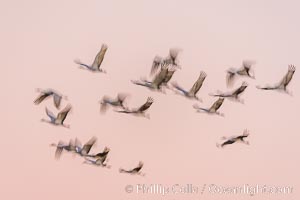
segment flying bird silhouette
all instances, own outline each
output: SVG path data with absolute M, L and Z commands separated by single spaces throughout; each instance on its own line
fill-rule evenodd
M 145 103 L 141 106 L 139 108 L 130 110 L 131 109 L 121 110 L 117 110 L 116 112 L 128 114 L 133 114 L 139 116 L 143 116 L 149 118 L 150 118 L 150 115 L 148 115 L 144 112 L 146 111 L 150 108 L 154 101 L 152 97 L 148 97 L 146 103 Z
M 137 167 L 134 168 L 130 170 L 126 170 L 121 168 L 119 170 L 120 173 L 127 173 L 133 175 L 139 175 L 144 176 L 146 175 L 141 173 L 141 169 L 142 169 L 144 164 L 142 164 L 144 163 L 140 161 Z
M 53 96 L 53 98 L 54 104 L 57 109 L 59 109 L 61 102 L 62 99 L 67 99 L 67 96 L 64 96 L 58 92 L 52 89 L 48 89 L 42 90 L 44 89 L 37 88 L 36 91 L 42 93 L 34 100 L 34 104 L 38 105 L 46 99 L 52 96 Z
M 106 165 L 108 164 L 104 163 L 108 161 L 107 156 L 110 151 L 111 150 L 107 147 L 105 147 L 103 151 L 104 152 L 97 153 L 99 154 L 90 155 L 86 155 L 85 157 L 85 161 L 84 163 L 88 164 L 92 164 L 92 165 L 105 167 L 109 168 L 112 166 Z M 89 157 L 93 159 L 89 159 L 86 157 Z
M 110 149 L 111 148 L 105 147 L 103 151 L 97 154 L 91 155 L 86 155 L 86 157 L 88 157 L 96 159 L 106 159 L 107 156 L 110 151 Z
M 291 95 L 292 93 L 286 89 L 288 88 L 287 87 L 292 79 L 296 69 L 294 65 L 289 65 L 288 67 L 288 71 L 281 81 L 277 84 L 273 86 L 267 86 L 263 87 L 257 86 L 258 89 L 267 90 L 275 90 L 282 91 L 286 92 L 286 93 Z
M 254 79 L 255 79 L 254 71 L 252 75 L 250 73 L 251 68 L 254 63 L 255 65 L 255 62 L 251 61 L 243 61 L 243 64 L 241 68 L 239 69 L 231 68 L 228 70 L 227 71 L 227 76 L 226 78 L 227 86 L 230 87 L 233 85 L 235 77 L 238 75 L 239 76 L 243 76 L 248 77 Z
M 76 153 L 81 156 L 85 157 L 86 155 L 87 157 L 89 153 L 94 144 L 96 143 L 97 139 L 96 137 L 92 137 L 87 143 L 86 142 L 82 148 L 81 142 L 76 138 L 75 140 L 76 152 Z
M 75 143 L 73 139 L 72 138 L 69 142 L 69 144 L 65 144 L 63 141 L 59 141 L 58 144 L 53 143 L 53 144 L 50 145 L 56 147 L 55 156 L 56 159 L 60 159 L 61 155 L 63 151 L 64 150 L 68 152 L 72 152 L 74 153 L 76 152 L 76 148 Z
M 199 101 L 203 101 L 201 99 L 196 96 L 198 92 L 202 86 L 204 81 L 206 77 L 206 73 L 202 71 L 201 71 L 199 76 L 196 82 L 193 84 L 192 88 L 188 91 L 187 91 L 181 87 L 175 82 L 172 83 L 172 85 L 175 89 L 175 92 L 178 92 L 179 90 L 179 94 L 181 94 L 186 97 L 191 99 L 195 99 Z
M 223 115 L 225 114 L 218 112 L 219 107 L 220 108 L 224 101 L 224 98 L 220 97 L 217 101 L 215 101 L 211 107 L 207 109 L 208 108 L 204 108 L 198 107 L 200 106 L 196 104 L 192 106 L 198 111 L 196 112 L 203 112 L 203 111 L 209 114 L 216 114 L 221 116 L 225 116 Z
M 243 134 L 238 136 L 232 136 L 228 138 L 227 137 L 223 137 L 220 139 L 227 140 L 221 144 L 216 143 L 218 144 L 215 146 L 223 148 L 224 146 L 238 142 L 239 142 L 249 145 L 249 142 L 244 140 L 245 138 L 249 136 L 249 132 L 246 128 L 246 130 L 244 130 Z
M 103 61 L 105 55 L 108 48 L 109 47 L 105 44 L 103 44 L 100 50 L 96 56 L 93 63 L 91 64 L 93 65 L 88 65 L 83 63 L 79 60 L 75 60 L 74 62 L 85 69 L 89 70 L 93 72 L 99 72 L 106 73 L 106 71 L 101 68 L 100 68 Z
M 168 70 L 168 71 L 165 77 L 164 78 L 162 85 L 163 86 L 164 86 L 169 89 L 170 87 L 168 84 L 171 79 L 173 76 L 176 70 L 175 68 L 171 68 L 169 69 Z
M 155 57 L 152 64 L 150 75 L 153 75 L 159 68 L 160 67 L 165 67 L 170 65 L 180 69 L 181 68 L 178 64 L 178 59 L 177 61 L 178 55 L 181 50 L 176 48 L 171 48 L 169 51 L 169 55 L 165 58 L 163 58 L 159 56 L 155 56 Z
M 168 68 L 169 67 L 165 66 L 163 67 L 162 67 L 159 73 L 157 73 L 152 82 L 146 80 L 146 79 L 138 81 L 131 80 L 133 81 L 130 81 L 134 84 L 146 87 L 152 90 L 161 90 L 161 87 L 168 75 Z
M 84 159 L 86 160 L 82 163 L 93 165 L 96 166 L 106 167 L 107 168 L 111 168 L 111 166 L 106 163 L 105 164 L 106 158 L 102 159 L 104 158 L 100 158 L 93 160 L 85 157 Z
M 63 126 L 67 128 L 70 128 L 70 125 L 68 125 L 64 124 L 64 120 L 65 120 L 72 107 L 70 106 L 72 105 L 67 105 L 64 109 L 57 114 L 57 116 L 54 115 L 51 111 L 47 109 L 47 107 L 45 108 L 47 116 L 51 119 L 50 120 L 42 119 L 40 120 L 43 122 L 45 122 L 58 126 L 58 125 Z
M 244 102 L 243 100 L 239 98 L 241 94 L 245 91 L 248 86 L 249 85 L 245 82 L 243 82 L 242 85 L 233 91 L 231 92 L 223 93 L 219 91 L 217 93 L 219 94 L 209 94 L 212 96 L 218 97 L 231 98 L 236 100 L 242 103 Z
M 107 96 L 104 96 L 100 102 L 101 106 L 100 104 L 100 112 L 102 113 L 106 112 L 106 111 L 108 107 L 108 106 L 119 107 L 124 108 L 122 109 L 127 109 L 125 105 L 124 104 L 125 101 L 128 96 L 128 94 L 120 93 L 119 93 L 115 99 L 113 99 Z

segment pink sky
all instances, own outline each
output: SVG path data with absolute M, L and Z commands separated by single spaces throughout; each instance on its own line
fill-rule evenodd
M 5 1 L 0 3 L 2 76 L 0 80 L 2 86 L 2 127 L 1 195 L 3 199 L 81 199 L 85 197 L 92 199 L 162 199 L 160 194 L 128 194 L 124 191 L 125 185 L 148 184 L 162 184 L 166 186 L 192 184 L 201 188 L 203 184 L 225 186 L 260 185 L 293 187 L 293 194 L 256 194 L 253 198 L 248 195 L 211 194 L 206 187 L 204 194 L 166 195 L 164 199 L 295 199 L 300 197 L 298 171 L 300 161 L 299 152 L 299 125 L 296 120 L 300 106 L 299 92 L 300 80 L 297 71 L 289 87 L 293 93 L 293 97 L 281 93 L 257 90 L 255 86 L 279 81 L 286 72 L 289 64 L 300 67 L 299 52 L 300 40 L 299 1 L 243 0 L 212 1 L 192 0 L 188 1 L 154 0 L 106 1 L 96 0 L 80 1 L 76 0 L 50 1 L 29 0 L 25 1 Z M 219 90 L 226 91 L 225 70 L 231 67 L 239 67 L 244 59 L 253 59 L 258 63 L 254 66 L 256 80 L 244 79 L 250 84 L 244 95 L 245 105 L 231 102 L 226 100 L 220 110 L 226 118 L 195 113 L 192 105 L 196 103 L 169 92 L 165 95 L 131 84 L 130 80 L 149 75 L 152 60 L 155 55 L 166 56 L 170 47 L 179 47 L 183 50 L 179 58 L 183 69 L 176 72 L 172 79 L 189 89 L 202 71 L 207 72 L 207 77 L 198 95 L 203 99 L 202 107 L 210 106 L 215 99 L 207 94 Z M 82 159 L 65 153 L 59 162 L 54 159 L 54 148 L 49 147 L 50 143 L 77 137 L 83 142 L 95 135 L 99 140 L 92 152 L 99 152 L 106 146 L 112 148 L 109 157 L 112 169 L 98 168 L 82 164 Z M 32 103 L 38 94 L 34 90 L 38 88 L 54 88 L 68 96 L 69 101 L 62 104 L 71 103 L 74 109 L 66 120 L 72 129 L 51 126 L 40 121 L 45 115 L 45 105 L 57 113 L 50 99 L 36 106 Z M 151 116 L 150 120 L 114 113 L 111 108 L 106 115 L 100 115 L 98 101 L 104 95 L 114 96 L 119 92 L 127 92 L 131 94 L 129 106 L 136 107 L 142 104 L 148 96 L 153 97 L 155 102 L 148 112 Z M 109 46 L 102 66 L 109 74 L 95 74 L 79 69 L 72 60 L 78 58 L 87 63 L 92 62 L 103 42 Z M 219 150 L 215 144 L 220 141 L 220 137 L 240 134 L 246 128 L 250 130 L 249 145 L 235 144 Z M 119 167 L 133 168 L 141 159 L 144 163 L 145 177 L 118 174 Z M 239 86 L 241 80 L 234 85 Z

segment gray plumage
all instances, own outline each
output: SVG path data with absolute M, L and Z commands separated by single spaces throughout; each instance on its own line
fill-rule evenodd
M 106 73 L 106 71 L 101 68 L 101 65 L 104 59 L 106 52 L 108 48 L 109 47 L 105 44 L 104 43 L 101 47 L 100 51 L 98 53 L 95 58 L 93 63 L 90 65 L 85 64 L 83 63 L 79 60 L 75 60 L 74 62 L 82 67 L 84 67 L 84 68 L 89 70 L 93 72 L 101 72 Z
M 220 97 L 217 101 L 216 100 L 210 108 L 203 108 L 199 107 L 196 103 L 193 107 L 198 111 L 196 112 L 205 112 L 209 114 L 216 114 L 222 116 L 224 116 L 224 114 L 219 112 L 218 111 L 222 104 L 223 104 L 224 100 L 224 98 Z
M 250 72 L 252 65 L 256 62 L 250 61 L 243 61 L 242 67 L 238 69 L 230 68 L 231 69 L 227 70 L 227 74 L 226 78 L 227 86 L 232 86 L 234 82 L 235 77 L 237 76 L 241 76 L 248 77 L 254 79 L 255 79 L 254 71 L 253 74 L 250 74 Z
M 47 109 L 47 106 L 45 109 L 47 115 L 50 119 L 51 120 L 41 119 L 41 121 L 45 122 L 55 125 L 59 126 L 57 125 L 63 126 L 67 128 L 70 128 L 70 125 L 65 125 L 64 122 L 66 118 L 72 107 L 70 106 L 72 105 L 67 105 L 64 109 L 57 114 L 57 116 L 54 115 L 51 111 Z
M 92 137 L 87 143 L 86 142 L 82 148 L 82 146 L 79 140 L 76 137 L 75 143 L 76 149 L 76 153 L 80 155 L 81 156 L 87 156 L 89 153 L 94 144 L 96 143 L 97 139 L 98 138 Z
M 181 68 L 180 67 L 178 64 L 178 60 L 177 60 L 180 50 L 175 48 L 171 48 L 169 51 L 169 55 L 165 58 L 163 58 L 159 56 L 155 56 L 155 57 L 152 64 L 150 75 L 151 75 L 155 74 L 157 70 L 161 67 L 166 67 L 170 65 L 177 68 Z
M 150 118 L 150 116 L 148 115 L 146 115 L 145 111 L 146 111 L 150 108 L 154 101 L 152 97 L 148 97 L 146 102 L 141 106 L 139 108 L 133 109 L 120 110 L 116 111 L 116 112 L 128 114 L 133 114 L 139 116 L 144 116 L 148 118 Z
M 55 156 L 56 159 L 60 159 L 61 155 L 63 151 L 64 150 L 68 152 L 72 152 L 74 153 L 76 152 L 76 148 L 75 143 L 73 139 L 72 138 L 69 142 L 69 144 L 65 144 L 63 141 L 59 141 L 58 144 L 52 144 L 50 145 L 56 147 Z
M 201 99 L 197 97 L 197 94 L 202 86 L 204 81 L 206 77 L 207 76 L 205 72 L 201 71 L 199 76 L 195 83 L 193 84 L 192 88 L 188 91 L 184 89 L 175 82 L 172 83 L 172 85 L 175 90 L 181 92 L 179 93 L 186 97 L 191 99 L 195 99 L 201 101 Z
M 244 140 L 245 138 L 249 136 L 249 132 L 246 128 L 246 130 L 244 130 L 243 134 L 238 136 L 232 136 L 228 138 L 226 137 L 222 137 L 223 140 L 225 140 L 222 144 L 218 144 L 217 142 L 217 147 L 219 147 L 223 148 L 224 146 L 238 142 L 239 142 L 249 145 L 249 142 Z
M 42 102 L 48 98 L 52 96 L 53 97 L 53 101 L 56 108 L 59 109 L 61 104 L 61 101 L 64 97 L 64 99 L 67 99 L 67 97 L 52 89 L 46 89 L 44 90 L 39 88 L 37 89 L 36 90 L 36 91 L 42 93 L 34 100 L 34 104 L 38 105 Z
M 146 175 L 141 173 L 141 169 L 142 169 L 144 164 L 142 164 L 144 163 L 140 161 L 137 167 L 134 168 L 129 170 L 126 170 L 122 168 L 119 169 L 120 174 L 121 173 L 127 173 L 133 175 L 140 175 L 144 176 Z
M 288 72 L 286 74 L 279 83 L 274 85 L 275 86 L 268 86 L 260 87 L 262 86 L 257 86 L 258 89 L 267 90 L 274 90 L 283 91 L 289 94 L 291 94 L 287 89 L 287 87 L 290 83 L 292 79 L 296 69 L 294 65 L 289 65 L 288 68 Z
M 119 93 L 115 99 L 113 99 L 107 96 L 104 96 L 100 102 L 101 106 L 100 104 L 100 111 L 101 113 L 105 113 L 107 110 L 107 109 L 109 106 L 122 108 L 123 109 L 127 109 L 127 107 L 125 105 L 125 100 L 127 99 L 128 95 L 129 94 Z
M 245 82 L 243 82 L 241 86 L 234 90 L 235 91 L 225 93 L 221 92 L 216 92 L 219 94 L 210 94 L 211 96 L 220 97 L 228 98 L 232 98 L 238 101 L 242 102 L 244 101 L 239 98 L 241 94 L 245 91 L 248 86 L 249 85 Z

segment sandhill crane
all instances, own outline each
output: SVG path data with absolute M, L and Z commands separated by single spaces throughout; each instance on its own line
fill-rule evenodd
M 218 144 L 217 142 L 217 147 L 221 147 L 222 148 L 227 145 L 232 144 L 236 142 L 239 142 L 249 145 L 249 142 L 244 140 L 244 138 L 245 138 L 249 136 L 249 131 L 246 129 L 245 129 L 242 135 L 236 136 L 232 136 L 228 138 L 227 137 L 223 137 L 220 139 L 227 140 L 221 144 Z
M 93 145 L 96 143 L 97 139 L 96 137 L 92 137 L 87 143 L 86 142 L 82 148 L 82 146 L 80 141 L 76 138 L 75 143 L 76 149 L 76 153 L 79 154 L 79 155 L 84 157 L 88 155 Z
M 168 70 L 168 71 L 163 81 L 162 85 L 169 89 L 170 87 L 168 85 L 169 80 L 170 81 L 174 74 L 176 70 L 175 68 L 171 68 L 169 69 Z
M 184 96 L 191 99 L 195 99 L 199 101 L 201 101 L 201 99 L 196 96 L 196 95 L 202 86 L 204 81 L 206 77 L 206 73 L 202 71 L 201 71 L 199 76 L 197 80 L 194 84 L 192 88 L 188 91 L 185 90 L 181 87 L 175 82 L 172 83 L 172 86 L 178 91 Z
M 131 82 L 134 84 L 146 87 L 152 90 L 159 90 L 161 89 L 161 85 L 165 82 L 164 81 L 168 74 L 168 67 L 164 66 L 165 67 L 162 67 L 159 73 L 157 73 L 152 82 L 145 80 L 136 81 L 132 80 Z
M 224 98 L 220 97 L 217 101 L 215 101 L 211 107 L 207 109 L 208 108 L 202 108 L 197 105 L 198 104 L 193 105 L 193 107 L 198 111 L 196 112 L 201 112 L 203 111 L 209 114 L 216 114 L 221 116 L 225 116 L 223 115 L 225 114 L 218 112 L 218 110 L 221 106 L 223 104 Z
M 108 166 L 106 162 L 105 164 L 106 159 L 100 158 L 95 160 L 89 159 L 85 157 L 85 161 L 83 163 L 87 164 L 91 164 L 91 165 L 104 167 L 108 168 L 112 168 L 111 167 L 109 164 Z
M 283 91 L 291 95 L 291 92 L 287 90 L 287 87 L 292 79 L 296 69 L 294 65 L 289 65 L 288 67 L 288 71 L 281 81 L 277 84 L 273 86 L 267 86 L 263 87 L 257 86 L 258 89 L 267 90 L 274 90 Z
M 106 71 L 100 68 L 100 67 L 102 63 L 106 52 L 108 48 L 109 47 L 105 44 L 102 44 L 100 51 L 98 53 L 95 58 L 93 63 L 91 64 L 93 65 L 88 65 L 83 63 L 79 60 L 75 60 L 74 62 L 82 67 L 86 67 L 83 69 L 87 69 L 93 72 L 99 72 L 106 73 Z
M 61 102 L 62 99 L 67 99 L 67 96 L 64 96 L 58 92 L 52 89 L 48 89 L 42 90 L 44 89 L 37 88 L 36 91 L 41 93 L 34 101 L 34 102 L 37 106 L 39 104 L 46 99 L 52 96 L 53 96 L 53 98 L 54 104 L 57 109 L 59 109 Z
M 115 107 L 120 107 L 124 109 L 127 109 L 125 105 L 124 104 L 125 101 L 128 96 L 128 94 L 120 93 L 119 93 L 115 99 L 113 99 L 107 96 L 104 96 L 100 102 L 101 106 L 100 107 L 100 112 L 103 113 L 106 111 L 109 105 Z
M 229 68 L 231 69 L 227 70 L 227 75 L 226 79 L 227 83 L 227 86 L 232 86 L 234 81 L 234 79 L 236 76 L 236 75 L 249 77 L 250 78 L 255 79 L 254 72 L 253 73 L 251 76 L 250 71 L 252 65 L 256 63 L 252 61 L 243 61 L 243 66 L 239 69 Z
M 106 164 L 103 162 L 107 161 L 107 156 L 110 150 L 108 147 L 105 147 L 103 151 L 103 152 L 93 155 L 86 155 L 85 159 L 87 160 L 83 163 L 92 164 L 97 166 L 101 166 L 110 168 L 111 167 Z M 93 158 L 95 160 L 88 159 L 87 157 Z
M 124 110 L 120 110 L 116 111 L 116 112 L 128 114 L 133 114 L 139 116 L 143 116 L 149 118 L 150 118 L 150 116 L 145 114 L 145 111 L 148 110 L 153 103 L 154 101 L 152 97 L 148 97 L 146 103 L 145 103 L 141 106 L 139 108 L 130 110 L 128 109 Z
M 144 165 L 142 161 L 140 161 L 137 167 L 134 168 L 130 170 L 126 170 L 121 168 L 119 170 L 120 173 L 127 173 L 133 175 L 138 175 L 145 176 L 145 174 L 143 174 L 142 175 L 141 170 L 143 166 Z
M 65 144 L 63 141 L 59 141 L 58 144 L 54 144 L 54 143 L 50 145 L 56 147 L 55 156 L 56 159 L 59 159 L 60 158 L 63 151 L 64 150 L 68 151 L 66 152 L 71 152 L 75 153 L 76 152 L 76 148 L 75 143 L 73 139 L 72 138 L 69 142 L 69 144 Z
M 110 148 L 106 147 L 105 147 L 103 151 L 97 154 L 91 155 L 86 155 L 86 157 L 90 157 L 95 159 L 104 158 L 105 156 L 105 159 L 110 151 Z
M 150 75 L 152 75 L 157 71 L 159 67 L 162 67 L 171 65 L 175 67 L 180 68 L 180 65 L 179 67 L 177 59 L 179 52 L 182 50 L 175 48 L 171 48 L 169 51 L 169 55 L 165 58 L 163 58 L 159 56 L 155 56 L 155 57 L 152 64 Z
M 178 60 L 177 60 L 179 52 L 182 50 L 177 48 L 176 48 L 172 48 L 169 50 L 169 54 L 163 61 L 166 65 L 170 65 L 175 66 L 179 68 L 181 67 L 178 64 Z
M 217 92 L 220 94 L 210 94 L 211 96 L 220 97 L 228 98 L 232 98 L 238 101 L 243 103 L 243 99 L 242 101 L 239 97 L 245 90 L 248 86 L 249 85 L 245 82 L 243 82 L 241 86 L 233 91 L 231 92 L 224 93 L 220 92 Z
M 70 128 L 70 125 L 68 125 L 64 124 L 64 120 L 65 120 L 72 107 L 68 104 L 64 109 L 57 114 L 57 116 L 55 116 L 52 112 L 47 109 L 47 107 L 45 108 L 47 116 L 51 119 L 50 120 L 42 119 L 40 120 L 43 122 L 45 122 L 58 126 L 58 125 L 63 126 L 67 128 Z

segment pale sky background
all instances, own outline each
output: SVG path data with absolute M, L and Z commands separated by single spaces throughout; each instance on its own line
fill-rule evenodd
M 191 184 L 198 186 L 214 184 L 222 186 L 262 185 L 275 186 L 290 186 L 294 188 L 293 193 L 288 195 L 276 194 L 238 195 L 212 194 L 206 189 L 203 194 L 167 195 L 165 199 L 299 199 L 299 138 L 299 91 L 300 81 L 298 72 L 300 65 L 299 51 L 300 43 L 299 1 L 251 0 L 204 1 L 200 0 L 131 0 L 125 1 L 107 0 L 97 0 L 9 1 L 1 0 L 0 5 L 1 36 L 0 40 L 2 100 L 1 113 L 2 136 L 1 141 L 2 152 L 0 190 L 2 199 L 81 199 L 86 197 L 90 199 L 162 199 L 159 194 L 128 194 L 123 190 L 127 184 L 162 184 L 166 186 Z M 202 106 L 209 107 L 215 99 L 207 94 L 216 90 L 226 91 L 225 70 L 231 67 L 240 67 L 243 59 L 254 59 L 257 63 L 254 67 L 256 80 L 245 79 L 236 82 L 235 88 L 244 80 L 250 85 L 242 97 L 246 105 L 225 101 L 220 111 L 225 113 L 225 118 L 196 113 L 192 106 L 195 102 L 169 92 L 165 95 L 131 84 L 130 80 L 149 75 L 152 60 L 155 55 L 166 56 L 170 47 L 179 47 L 183 50 L 179 57 L 182 70 L 177 71 L 172 79 L 189 89 L 198 77 L 201 70 L 207 72 L 207 77 L 198 95 L 203 99 Z M 96 135 L 98 143 L 91 151 L 96 153 L 108 145 L 111 149 L 109 157 L 112 170 L 83 165 L 81 159 L 64 153 L 60 162 L 54 159 L 54 148 L 49 147 L 50 143 L 77 137 L 83 142 Z M 37 95 L 34 88 L 53 88 L 68 96 L 69 101 L 63 101 L 63 107 L 70 102 L 74 109 L 65 122 L 71 125 L 71 130 L 39 122 L 45 115 L 45 105 L 57 114 L 51 98 L 37 106 L 32 103 Z M 156 100 L 148 112 L 151 116 L 151 120 L 115 113 L 111 108 L 106 115 L 99 115 L 99 99 L 104 95 L 114 96 L 119 92 L 127 92 L 131 94 L 129 106 L 136 107 L 144 103 L 148 95 Z M 254 86 L 278 82 L 287 71 L 288 64 L 294 64 L 297 69 L 289 88 L 293 93 L 293 97 L 281 93 L 257 90 Z M 73 61 L 78 58 L 87 63 L 92 62 L 102 43 L 107 43 L 108 49 L 102 66 L 109 74 L 95 74 L 79 69 Z M 220 137 L 240 134 L 246 128 L 250 130 L 249 145 L 235 144 L 223 149 L 216 148 L 216 142 L 220 142 Z M 119 167 L 134 168 L 141 159 L 145 164 L 144 169 L 145 177 L 118 174 Z

